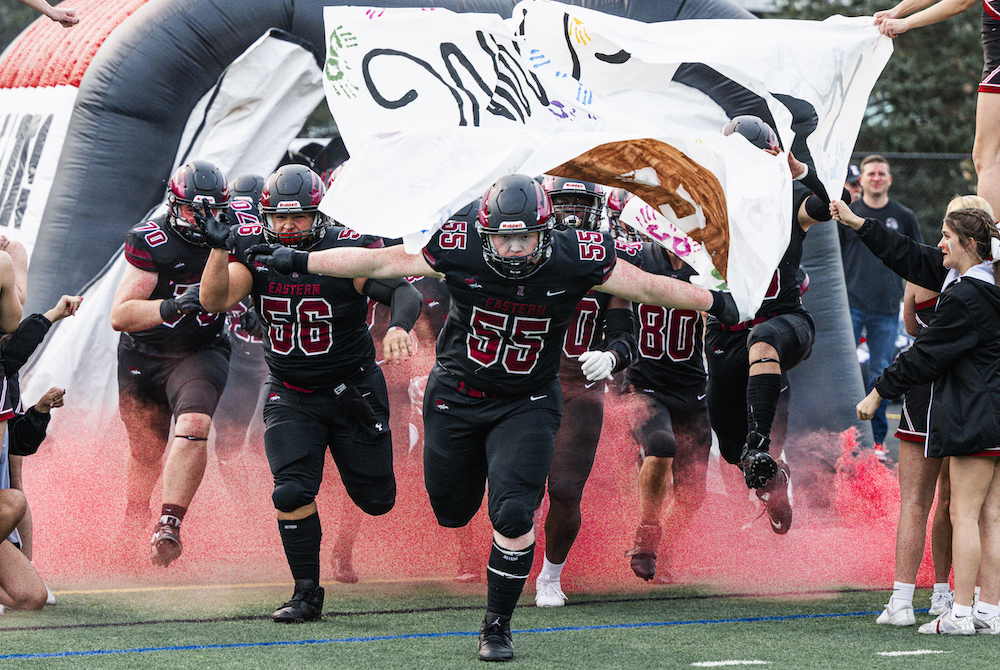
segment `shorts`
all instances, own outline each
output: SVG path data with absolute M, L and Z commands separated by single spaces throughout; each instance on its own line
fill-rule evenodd
M 272 375 L 266 382 L 267 399 L 264 406 L 265 450 L 274 481 L 275 508 L 288 513 L 315 500 L 322 480 L 327 448 L 338 469 L 345 489 L 357 506 L 369 515 L 385 514 L 393 507 L 396 495 L 387 393 L 383 375 L 377 366 L 372 366 L 367 374 L 350 382 L 357 391 L 351 402 L 366 402 L 370 412 L 369 418 L 364 417 L 358 405 L 345 403 L 345 397 L 338 396 L 331 390 L 303 391 L 290 389 Z M 286 505 L 278 501 L 290 499 L 295 502 Z
M 213 346 L 178 357 L 155 357 L 134 350 L 123 336 L 118 349 L 118 377 L 120 404 L 125 397 L 144 404 L 162 408 L 176 418 L 184 414 L 197 413 L 213 416 L 227 381 L 231 348 L 228 339 L 221 339 Z
M 14 417 L 14 408 L 12 404 L 12 399 L 6 375 L 0 374 L 0 422 L 7 421 Z M 3 362 L 0 362 L 1 367 Z M 1 373 L 3 368 L 0 368 Z
M 1000 15 L 988 12 L 988 6 L 984 4 L 982 23 L 982 39 L 984 59 L 984 67 L 981 82 L 978 89 L 979 92 L 1000 93 Z
M 777 315 L 753 327 L 748 331 L 726 331 L 713 324 L 706 328 L 705 347 L 708 364 L 708 404 L 711 426 L 719 438 L 720 452 L 728 463 L 738 463 L 747 433 L 746 391 L 749 374 L 748 351 L 753 342 L 767 342 L 778 352 L 782 373 L 782 396 L 787 388 L 787 371 L 808 357 L 815 338 L 815 328 L 812 319 L 804 309 L 789 313 Z M 783 434 L 784 428 L 776 422 L 773 433 Z M 775 417 L 781 414 L 781 398 Z
M 689 404 L 679 404 L 668 396 L 664 396 L 649 389 L 641 389 L 636 391 L 646 404 L 649 413 L 633 428 L 632 433 L 639 445 L 641 457 L 672 458 L 672 473 L 674 484 L 675 497 L 688 496 L 691 502 L 701 502 L 705 497 L 707 470 L 712 442 L 712 438 L 707 409 L 702 395 L 702 401 Z
M 583 490 L 593 466 L 601 434 L 604 410 L 604 383 L 600 382 L 587 389 L 583 383 L 563 384 L 564 399 L 562 411 L 563 417 L 555 438 L 553 458 L 548 478 L 548 490 L 550 498 L 568 505 L 578 505 L 582 499 Z
M 433 511 L 440 525 L 455 528 L 465 526 L 479 510 L 488 481 L 489 485 L 488 510 L 493 528 L 504 537 L 515 538 L 528 533 L 533 528 L 533 514 L 545 486 L 552 461 L 555 437 L 562 419 L 562 391 L 557 377 L 528 395 L 507 397 L 472 397 L 457 390 L 459 379 L 435 365 L 429 377 L 424 394 L 424 478 Z
M 898 439 L 921 444 L 925 444 L 927 433 L 927 416 L 930 399 L 930 383 L 911 388 L 904 396 L 900 422 L 895 435 Z

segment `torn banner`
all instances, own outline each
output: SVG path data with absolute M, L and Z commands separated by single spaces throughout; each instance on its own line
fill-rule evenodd
M 324 16 L 329 45 L 323 78 L 327 101 L 353 159 L 323 202 L 322 209 L 339 221 L 362 232 L 405 238 L 408 250 L 416 251 L 436 228 L 503 174 L 548 172 L 627 188 L 704 246 L 746 316 L 755 312 L 787 243 L 791 222 L 791 184 L 785 156 L 771 157 L 738 137 L 722 137 L 718 130 L 736 113 L 754 113 L 773 123 L 784 143 L 821 176 L 830 194 L 838 194 L 870 91 L 891 53 L 891 44 L 864 18 L 822 21 L 680 21 L 646 24 L 545 0 L 521 2 L 507 22 L 494 15 L 458 14 L 439 9 L 325 8 Z

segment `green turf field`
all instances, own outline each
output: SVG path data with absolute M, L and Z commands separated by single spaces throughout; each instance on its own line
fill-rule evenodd
M 445 581 L 417 583 L 368 583 L 328 586 L 324 620 L 302 625 L 276 625 L 265 616 L 288 596 L 286 585 L 205 586 L 56 592 L 59 603 L 40 612 L 9 612 L 0 619 L 0 668 L 213 668 L 425 668 L 434 669 L 483 667 L 475 656 L 477 631 L 484 600 L 484 585 L 454 585 Z M 527 592 L 513 622 L 517 668 L 653 668 L 766 666 L 776 668 L 896 668 L 995 667 L 1000 655 L 1000 638 L 982 635 L 960 638 L 918 635 L 915 628 L 878 627 L 873 621 L 888 594 L 874 591 L 837 591 L 771 595 L 716 595 L 686 587 L 657 587 L 630 593 L 592 595 L 573 592 L 566 608 L 538 610 Z M 927 607 L 929 591 L 917 591 L 916 608 Z M 918 610 L 918 623 L 932 619 Z

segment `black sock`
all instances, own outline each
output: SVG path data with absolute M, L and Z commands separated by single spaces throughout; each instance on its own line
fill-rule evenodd
M 161 516 L 171 516 L 177 518 L 178 524 L 183 520 L 185 513 L 186 515 L 187 508 L 179 505 L 167 504 L 163 504 L 161 511 Z
M 294 580 L 311 580 L 318 584 L 320 575 L 320 549 L 322 533 L 318 512 L 298 520 L 278 520 L 279 531 L 286 556 Z
M 488 562 L 487 579 L 488 592 L 487 599 L 487 611 L 494 617 L 499 616 L 502 623 L 509 620 L 520 596 L 531 569 L 535 547 L 535 543 L 523 550 L 513 551 L 500 548 L 494 540 Z
M 769 437 L 778 399 L 780 395 L 782 382 L 780 374 L 760 374 L 750 376 L 747 385 L 747 399 L 748 429 L 759 434 L 764 437 Z

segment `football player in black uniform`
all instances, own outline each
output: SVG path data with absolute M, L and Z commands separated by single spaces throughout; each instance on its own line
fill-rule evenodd
M 248 299 L 235 304 L 226 314 L 226 330 L 232 347 L 227 384 L 213 418 L 216 433 L 214 446 L 220 472 L 227 487 L 231 490 L 241 492 L 246 483 L 247 472 L 243 459 L 243 449 L 248 440 L 253 444 L 262 444 L 263 429 L 253 420 L 258 405 L 262 404 L 262 389 L 268 370 L 263 356 L 262 335 L 257 315 Z M 240 226 L 259 226 L 258 205 L 264 182 L 263 176 L 248 174 L 232 180 L 230 187 L 229 221 Z
M 531 567 L 534 548 L 533 513 L 544 487 L 552 458 L 554 437 L 561 421 L 562 396 L 558 378 L 561 344 L 578 303 L 592 288 L 638 302 L 659 303 L 713 312 L 731 322 L 738 318 L 731 295 L 710 292 L 675 280 L 649 275 L 626 263 L 616 264 L 614 240 L 601 232 L 581 230 L 555 231 L 550 199 L 534 178 L 509 174 L 492 185 L 481 202 L 476 225 L 451 220 L 434 233 L 420 255 L 408 255 L 401 246 L 378 250 L 340 249 L 310 254 L 272 245 L 249 249 L 252 258 L 281 270 L 349 276 L 355 274 L 380 277 L 443 276 L 452 299 L 451 310 L 438 341 L 436 365 L 429 378 L 424 397 L 424 474 L 431 505 L 442 527 L 466 526 L 479 508 L 489 482 L 488 509 L 495 534 L 488 565 L 487 613 L 479 637 L 479 658 L 489 661 L 504 661 L 513 658 L 510 619 Z
M 789 500 L 790 470 L 785 462 L 776 462 L 769 453 L 772 424 L 781 392 L 787 385 L 786 372 L 809 356 L 815 336 L 813 319 L 800 303 L 801 284 L 805 276 L 800 270 L 803 242 L 810 225 L 830 219 L 829 198 L 822 184 L 809 169 L 789 152 L 787 157 L 793 177 L 797 178 L 793 190 L 793 219 L 789 244 L 772 278 L 764 300 L 753 319 L 734 325 L 726 325 L 713 318 L 708 318 L 705 339 L 709 378 L 707 390 L 711 424 L 719 438 L 721 454 L 726 461 L 741 468 L 748 487 L 757 490 L 758 497 L 763 502 L 774 532 L 780 534 L 788 532 L 793 517 Z M 774 155 L 780 152 L 777 135 L 767 123 L 755 116 L 739 116 L 729 122 L 723 130 L 726 135 L 739 133 L 760 148 Z
M 565 604 L 566 597 L 561 588 L 561 573 L 582 524 L 581 503 L 584 488 L 593 466 L 601 433 L 604 411 L 605 379 L 629 366 L 636 354 L 636 341 L 631 302 L 592 290 L 583 297 L 571 318 L 563 341 L 559 376 L 563 398 L 563 418 L 555 438 L 554 449 L 547 485 L 549 502 L 544 524 L 544 558 L 542 568 L 536 580 L 535 604 L 539 607 L 557 607 Z M 605 197 L 602 187 L 586 181 L 546 175 L 541 183 L 551 198 L 556 228 L 596 231 L 601 227 Z
M 396 494 L 386 388 L 366 322 L 368 296 L 392 305 L 391 325 L 382 346 L 388 361 L 406 358 L 412 349 L 409 332 L 420 313 L 420 294 L 404 280 L 341 279 L 310 274 L 298 270 L 282 272 L 245 259 L 245 249 L 265 241 L 290 249 L 313 250 L 381 245 L 381 240 L 330 224 L 317 208 L 326 190 L 318 175 L 304 165 L 287 164 L 268 177 L 259 206 L 263 226 L 228 227 L 213 217 L 205 217 L 206 236 L 213 248 L 205 268 L 201 298 L 208 308 L 224 311 L 250 294 L 265 329 L 265 357 L 271 372 L 267 382 L 265 449 L 274 479 L 273 501 L 277 512 L 279 532 L 295 584 L 292 598 L 271 615 L 275 622 L 301 622 L 321 618 L 324 590 L 319 584 L 321 525 L 315 498 L 322 480 L 326 452 L 329 448 L 351 500 L 366 513 L 379 516 L 393 508 Z M 235 243 L 232 255 L 226 250 Z
M 196 207 L 206 207 L 220 214 L 229 203 L 227 181 L 220 170 L 207 161 L 194 161 L 177 168 L 167 188 L 168 214 L 135 226 L 127 233 L 125 245 L 126 269 L 115 294 L 110 317 L 113 328 L 122 332 L 118 352 L 119 409 L 129 437 L 130 456 L 127 467 L 126 527 L 131 529 L 148 523 L 150 495 L 157 480 L 173 416 L 175 420 L 174 437 L 163 470 L 163 506 L 150 543 L 152 564 L 165 567 L 181 555 L 180 525 L 205 472 L 210 422 L 226 383 L 231 345 L 224 332 L 225 315 L 205 312 L 197 299 L 200 276 L 210 250 L 194 216 Z
M 640 578 L 668 583 L 674 580 L 669 570 L 670 552 L 661 560 L 657 577 L 657 554 L 664 527 L 669 541 L 673 541 L 686 527 L 705 499 L 707 468 L 712 441 L 706 402 L 706 374 L 703 358 L 703 319 L 698 311 L 639 304 L 634 306 L 638 329 L 638 357 L 626 372 L 623 388 L 635 394 L 646 407 L 631 431 L 639 446 L 641 461 L 639 477 L 640 517 L 633 548 L 628 554 L 633 572 Z M 677 256 L 654 242 L 648 241 L 636 246 L 641 256 L 640 267 L 648 272 L 688 281 L 697 273 Z M 673 492 L 661 525 L 661 511 L 672 474 Z

